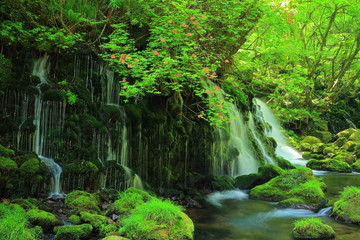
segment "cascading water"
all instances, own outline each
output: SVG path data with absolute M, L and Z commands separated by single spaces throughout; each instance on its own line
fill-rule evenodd
M 264 122 L 265 134 L 267 137 L 271 137 L 277 142 L 277 146 L 275 151 L 276 155 L 283 158 L 288 160 L 293 163 L 299 165 L 305 165 L 305 161 L 303 161 L 301 154 L 290 146 L 282 132 L 282 128 L 274 115 L 264 102 L 259 99 L 254 98 L 254 102 L 257 107 L 256 110 L 256 115 L 259 121 Z
M 53 175 L 52 186 L 51 192 L 49 197 L 54 197 L 61 198 L 65 196 L 60 193 L 60 178 L 62 171 L 61 167 L 54 161 L 54 159 L 42 156 L 44 153 L 49 155 L 52 151 L 47 148 L 50 139 L 46 139 L 52 135 L 49 133 L 49 129 L 56 128 L 57 124 L 64 122 L 65 104 L 61 104 L 60 108 L 55 106 L 55 110 L 51 111 L 50 104 L 43 102 L 43 94 L 41 90 L 42 84 L 47 84 L 47 74 L 49 70 L 49 64 L 48 62 L 49 56 L 45 55 L 45 56 L 37 60 L 33 69 L 32 75 L 39 77 L 40 83 L 36 86 L 40 93 L 36 95 L 34 109 L 34 117 L 33 124 L 37 127 L 33 136 L 32 147 L 30 150 L 38 154 L 41 161 L 47 165 L 50 171 Z

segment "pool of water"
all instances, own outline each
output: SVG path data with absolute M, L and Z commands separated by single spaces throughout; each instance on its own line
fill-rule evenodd
M 324 222 L 332 226 L 336 232 L 336 240 L 349 240 L 360 239 L 360 227 L 355 225 L 345 224 L 337 222 L 329 216 L 330 209 L 322 209 L 318 214 L 308 210 L 285 208 L 277 208 L 276 203 L 248 199 L 246 192 L 238 190 L 213 193 L 208 196 L 208 200 L 203 209 L 191 209 L 187 211 L 188 215 L 193 219 L 195 226 L 195 240 L 260 240 L 292 240 L 291 232 L 293 227 L 293 222 L 297 219 L 305 217 L 318 217 L 322 218 Z M 328 187 L 327 195 L 328 199 L 337 200 L 340 191 L 346 186 L 356 186 L 360 187 L 360 174 L 345 174 L 317 173 L 316 175 L 323 178 Z

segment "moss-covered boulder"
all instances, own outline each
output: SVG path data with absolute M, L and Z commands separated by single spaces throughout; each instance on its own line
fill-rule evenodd
M 12 158 L 15 154 L 15 152 L 11 149 L 7 148 L 0 144 L 0 156 L 6 157 L 8 158 Z
M 184 213 L 182 211 L 182 207 L 174 205 L 171 201 L 163 201 L 156 199 L 152 199 L 152 200 L 144 204 L 137 206 L 130 215 L 129 215 L 121 221 L 122 226 L 120 229 L 120 233 L 131 239 L 158 240 L 169 239 L 167 240 L 188 239 L 193 239 L 194 227 L 192 220 Z
M 268 182 L 262 185 L 257 186 L 250 190 L 250 198 L 257 199 L 275 201 L 283 201 L 289 199 L 293 199 L 283 202 L 283 205 L 299 208 L 316 209 L 323 206 L 327 201 L 323 192 L 326 188 L 326 185 L 317 178 L 313 176 L 311 169 L 300 167 L 299 168 L 287 171 L 279 176 L 272 179 Z
M 348 141 L 347 138 L 343 137 L 341 137 L 337 139 L 333 144 L 338 147 L 341 147 Z
M 342 149 L 349 152 L 353 152 L 356 146 L 356 142 L 352 141 L 348 141 L 340 148 Z
M 360 144 L 357 144 L 355 147 L 353 152 L 358 159 L 360 159 Z
M 121 192 L 119 200 L 115 201 L 114 204 L 114 210 L 115 214 L 121 215 L 125 215 L 130 213 L 136 207 L 145 203 L 149 201 L 154 198 L 148 193 L 139 189 L 131 187 L 133 188 L 131 188 L 126 189 L 122 194 Z
M 50 231 L 56 226 L 64 225 L 63 224 L 61 220 L 60 220 L 53 214 L 52 213 L 41 210 L 36 209 L 32 209 L 28 211 L 26 215 L 30 222 L 34 225 L 36 225 L 41 226 L 44 231 Z
M 355 129 L 355 132 L 350 135 L 349 140 L 352 141 L 356 142 L 360 142 L 360 129 Z
M 332 212 L 332 216 L 333 216 L 338 220 L 349 223 L 360 224 L 360 188 L 356 187 L 346 187 L 343 192 L 342 192 L 339 200 L 335 202 L 333 208 Z
M 307 143 L 311 145 L 318 143 L 321 143 L 321 140 L 319 138 L 312 136 L 306 136 L 301 142 L 302 144 Z
M 120 193 L 119 191 L 115 189 L 110 188 L 108 189 L 101 189 L 99 193 L 98 193 L 102 201 L 110 202 L 113 201 L 118 200 L 120 197 Z
M 81 224 L 81 220 L 79 216 L 74 214 L 70 216 L 69 219 L 71 222 L 72 223 L 75 225 L 77 225 Z
M 337 151 L 334 146 L 327 146 L 329 147 L 325 147 L 323 151 L 323 155 L 328 156 L 330 155 L 328 154 L 332 154 L 333 157 Z
M 294 165 L 289 161 L 285 159 L 278 157 L 277 156 L 276 160 L 278 164 L 279 167 L 283 169 L 294 169 L 296 168 L 295 165 Z
M 331 132 L 327 131 L 316 131 L 312 133 L 312 137 L 313 136 L 321 140 L 321 142 L 325 143 L 329 143 L 332 140 L 333 136 Z
M 356 161 L 356 162 L 351 165 L 354 170 L 358 172 L 360 172 L 360 159 Z
M 12 160 L 11 159 L 6 157 L 1 157 L 0 155 L 0 172 L 4 172 L 7 173 L 16 171 L 18 168 L 17 163 Z
M 93 228 L 90 224 L 83 224 L 81 225 L 67 225 L 56 228 L 53 230 L 56 232 L 55 237 L 56 240 L 88 240 L 92 232 Z
M 295 239 L 328 239 L 335 238 L 335 232 L 332 227 L 323 223 L 321 219 L 317 218 L 303 218 L 305 219 L 300 219 L 294 222 L 294 226 L 295 226 L 292 231 L 292 234 Z
M 20 170 L 20 175 L 21 173 L 24 177 L 25 176 L 29 177 L 34 175 L 38 172 L 40 167 L 40 163 L 39 159 L 35 158 L 30 158 L 22 164 L 21 163 Z
M 357 131 L 353 128 L 348 128 L 350 129 L 346 129 L 342 131 L 340 131 L 340 132 L 336 134 L 336 138 L 343 138 L 341 137 L 348 139 L 351 135 L 352 134 Z
M 236 177 L 235 182 L 235 186 L 241 189 L 250 189 L 260 184 L 261 184 L 260 179 L 261 175 L 258 173 L 251 173 L 253 174 L 243 175 Z
M 88 223 L 92 225 L 95 230 L 99 232 L 103 226 L 104 228 L 108 223 L 108 218 L 104 216 L 96 214 L 92 214 L 87 212 L 80 212 L 80 218 L 82 223 Z
M 115 235 L 118 234 L 118 230 L 119 230 L 117 226 L 118 225 L 112 224 L 107 224 L 106 226 L 102 226 L 100 229 L 98 236 L 102 237 L 111 235 Z
M 323 151 L 325 148 L 326 147 L 324 143 L 317 143 L 312 145 L 311 146 L 311 152 L 317 154 L 323 153 Z
M 311 159 L 315 159 L 320 160 L 325 159 L 324 155 L 320 154 L 317 154 L 309 152 L 304 152 L 302 155 L 303 158 L 307 160 Z
M 78 213 L 82 211 L 86 211 L 94 213 L 96 213 L 100 212 L 100 210 L 98 206 L 100 203 L 100 199 L 98 195 L 97 194 L 93 194 L 83 191 L 79 190 L 77 190 L 68 194 L 65 199 L 65 206 L 73 210 L 71 212 Z
M 307 161 L 306 166 L 312 169 L 319 170 L 329 171 L 334 172 L 342 172 L 347 173 L 351 172 L 351 168 L 350 165 L 344 162 L 338 160 L 332 159 L 326 159 L 322 160 L 310 159 L 311 160 Z
M 130 240 L 130 239 L 119 236 L 115 236 L 111 235 L 113 236 L 109 236 L 102 239 L 103 240 Z
M 35 209 L 47 210 L 48 208 L 46 205 L 39 200 L 35 198 L 28 198 L 24 199 L 18 198 L 19 199 L 14 199 L 10 202 L 19 205 L 26 210 Z
M 351 164 L 355 162 L 355 159 L 351 154 L 342 152 L 343 153 L 338 153 L 337 155 L 333 157 L 333 159 L 341 161 L 346 163 Z

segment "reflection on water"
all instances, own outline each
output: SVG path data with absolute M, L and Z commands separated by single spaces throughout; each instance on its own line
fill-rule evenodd
M 305 217 L 318 217 L 322 218 L 324 222 L 332 226 L 336 230 L 336 240 L 347 240 L 360 239 L 360 229 L 358 226 L 342 224 L 337 222 L 332 218 L 328 216 L 331 208 L 323 209 L 316 213 L 309 210 L 285 208 L 281 209 L 277 208 L 276 204 L 269 202 L 248 199 L 246 193 L 239 191 L 228 191 L 224 192 L 218 192 L 208 196 L 209 205 L 204 209 L 192 209 L 187 212 L 195 224 L 195 240 L 271 240 L 277 239 L 280 240 L 292 240 L 291 232 L 293 227 L 293 222 L 297 219 Z M 321 176 L 328 186 L 328 192 L 326 193 L 329 199 L 336 199 L 340 191 L 346 186 L 360 186 L 360 174 L 329 174 Z

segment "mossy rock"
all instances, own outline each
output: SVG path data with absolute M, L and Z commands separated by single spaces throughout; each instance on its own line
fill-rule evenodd
M 286 170 L 287 169 L 294 169 L 296 168 L 295 165 L 294 165 L 289 161 L 285 159 L 278 157 L 277 156 L 276 160 L 278 164 L 279 168 L 280 166 L 281 168 Z
M 329 147 L 325 147 L 323 151 L 323 155 L 328 156 L 330 154 L 334 154 L 334 156 L 337 151 L 334 147 L 328 146 Z
M 67 225 L 56 228 L 53 230 L 56 232 L 55 237 L 56 240 L 88 240 L 92 232 L 93 228 L 90 224 L 83 224 L 81 225 Z
M 171 201 L 162 201 L 155 198 L 144 204 L 137 206 L 132 213 L 125 218 L 121 220 L 122 227 L 119 232 L 127 237 L 131 239 L 157 240 L 161 240 L 165 239 L 169 240 L 186 239 L 193 240 L 194 226 L 192 221 L 186 214 L 182 212 L 182 207 L 174 205 Z
M 267 164 L 260 167 L 259 166 L 258 173 L 260 174 L 260 178 L 263 183 L 264 183 L 275 177 L 279 176 L 285 172 L 286 171 L 277 166 L 269 164 Z
M 99 232 L 102 227 L 108 224 L 108 218 L 104 216 L 96 214 L 92 214 L 87 212 L 80 212 L 80 218 L 83 224 L 84 223 L 88 223 L 92 225 L 95 230 Z
M 311 149 L 312 153 L 319 154 L 319 153 L 323 153 L 323 151 L 325 148 L 326 147 L 324 143 L 317 143 L 312 145 L 311 144 Z
M 333 207 L 332 214 L 338 220 L 349 223 L 360 224 L 360 188 L 356 187 L 346 187 L 343 192 L 342 192 L 339 200 L 335 202 Z
M 36 174 L 39 171 L 40 167 L 40 163 L 39 159 L 35 158 L 31 158 L 23 163 L 20 167 L 20 174 L 22 174 L 24 176 L 32 176 Z
M 17 164 L 15 163 L 17 162 L 15 162 L 9 158 L 5 157 L 0 157 L 0 172 L 13 172 L 17 170 L 18 168 Z
M 331 132 L 327 131 L 316 131 L 312 133 L 313 136 L 321 140 L 321 142 L 325 143 L 329 143 L 332 140 L 333 136 Z
M 297 207 L 311 209 L 316 209 L 324 205 L 326 202 L 325 196 L 323 192 L 326 188 L 326 184 L 320 181 L 320 180 L 313 176 L 311 169 L 307 168 L 300 167 L 296 169 L 289 170 L 279 176 L 272 179 L 266 183 L 262 185 L 257 186 L 250 190 L 249 196 L 253 199 L 257 199 L 275 201 L 281 201 L 292 198 L 297 198 L 302 200 L 300 205 Z M 297 203 L 301 202 L 297 199 Z
M 357 144 L 355 143 L 357 142 L 352 141 L 348 141 L 340 148 L 342 149 L 349 152 L 353 152 Z
M 235 178 L 235 186 L 241 189 L 250 189 L 262 183 L 261 182 L 260 178 L 262 176 L 258 173 L 251 173 L 253 174 L 243 175 L 239 176 Z
M 355 132 L 357 131 L 353 128 L 348 128 L 350 129 L 346 129 L 336 134 L 336 138 L 341 138 L 343 137 L 347 139 Z
M 323 223 L 321 219 L 317 218 L 303 218 L 305 219 L 300 219 L 294 222 L 295 227 L 293 228 L 292 233 L 293 237 L 296 239 L 328 239 L 335 238 L 335 232 L 332 227 Z
M 302 144 L 307 143 L 311 145 L 318 143 L 321 143 L 321 140 L 319 138 L 312 136 L 306 136 L 301 142 Z
M 303 151 L 311 151 L 311 144 L 309 143 L 300 143 L 299 146 L 300 150 Z
M 7 148 L 0 144 L 0 156 L 8 158 L 12 158 L 15 154 L 14 150 L 10 149 Z
M 360 129 L 355 129 L 355 132 L 350 135 L 349 139 L 350 141 L 359 142 L 360 144 Z
M 130 239 L 119 236 L 108 236 L 102 239 L 103 240 L 130 240 Z
M 100 199 L 98 195 L 96 194 L 92 194 L 84 191 L 78 190 L 77 190 L 68 194 L 65 199 L 65 206 L 71 209 L 74 213 L 78 213 L 82 211 L 88 211 L 93 213 L 97 213 L 101 211 L 100 210 L 98 206 L 100 203 Z
M 349 173 L 351 172 L 351 168 L 350 165 L 344 162 L 333 159 L 326 159 L 322 160 L 310 159 L 311 160 L 307 161 L 306 166 L 312 169 L 319 170 L 329 171 L 334 172 L 340 172 Z
M 45 205 L 39 200 L 35 198 L 29 198 L 23 199 L 19 198 L 17 199 L 13 199 L 11 202 L 19 205 L 26 210 L 35 209 L 47 210 L 49 208 Z
M 113 234 L 117 234 L 119 229 L 118 228 L 116 225 L 112 224 L 109 224 L 100 228 L 99 236 L 103 237 L 106 236 Z
M 16 156 L 12 158 L 17 164 L 19 166 L 20 166 L 25 162 L 30 159 L 37 158 L 39 157 L 34 153 L 26 153 L 24 154 L 23 154 Z
M 347 138 L 343 137 L 341 137 L 337 139 L 333 144 L 338 147 L 341 147 L 348 141 Z
M 32 209 L 28 211 L 26 215 L 29 220 L 33 225 L 37 225 L 42 227 L 44 231 L 50 231 L 56 226 L 63 225 L 62 221 L 57 218 L 54 214 L 41 210 L 36 209 Z
M 360 159 L 360 144 L 359 144 L 355 146 L 354 151 L 355 156 L 359 159 Z
M 312 159 L 321 160 L 326 159 L 324 158 L 326 157 L 321 154 L 316 154 L 308 152 L 304 152 L 302 156 L 303 158 L 307 160 Z
M 115 189 L 110 188 L 108 189 L 101 189 L 99 193 L 98 193 L 101 199 L 104 201 L 108 202 L 118 200 L 120 197 L 120 193 L 119 191 Z
M 360 172 L 360 159 L 358 160 L 354 163 L 353 162 L 352 167 L 355 171 Z
M 213 180 L 211 181 L 210 186 L 213 190 L 218 190 L 220 191 L 232 189 L 235 187 L 235 181 L 233 177 L 228 175 L 224 175 L 222 176 L 214 176 Z
M 141 205 L 148 201 L 149 201 L 154 198 L 148 193 L 139 189 L 131 187 L 131 188 L 126 189 L 122 194 L 121 192 L 120 198 L 114 202 L 114 210 L 115 214 L 121 215 L 125 215 L 128 214 L 139 205 Z
M 73 224 L 77 225 L 81 224 L 81 220 L 79 216 L 74 214 L 70 216 L 69 219 Z
M 333 159 L 348 163 L 348 164 L 352 165 L 351 164 L 355 162 L 355 160 L 353 156 L 351 154 L 347 153 L 341 153 L 337 154 L 337 155 L 333 157 Z

